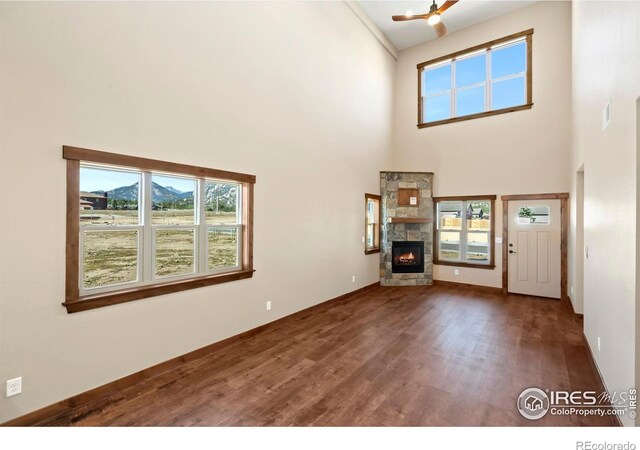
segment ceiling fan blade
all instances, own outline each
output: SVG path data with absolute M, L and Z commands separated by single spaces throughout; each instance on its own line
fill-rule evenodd
M 418 15 L 414 15 L 410 16 L 402 15 L 396 15 L 392 16 L 393 21 L 406 21 L 420 19 L 426 19 L 428 15 L 429 14 L 422 14 Z
M 439 22 L 434 25 L 433 26 L 437 35 L 437 38 L 440 38 L 447 34 L 447 30 L 445 26 L 442 22 Z
M 441 14 L 459 1 L 460 0 L 447 0 L 437 11 L 438 14 Z

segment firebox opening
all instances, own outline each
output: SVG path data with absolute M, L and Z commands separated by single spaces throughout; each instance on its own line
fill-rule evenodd
M 424 242 L 420 241 L 392 241 L 392 273 L 420 273 L 424 272 Z

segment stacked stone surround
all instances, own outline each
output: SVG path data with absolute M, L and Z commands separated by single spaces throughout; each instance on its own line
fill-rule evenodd
M 433 281 L 433 204 L 432 195 L 433 173 L 397 172 L 381 172 L 380 176 L 381 186 L 381 208 L 382 214 L 381 263 L 380 269 L 381 285 L 386 286 L 404 286 L 431 285 Z M 425 269 L 423 273 L 392 273 L 392 241 L 424 241 L 424 251 Z M 398 189 L 404 188 L 419 189 L 419 206 L 398 206 L 397 201 Z M 390 218 L 425 218 L 430 220 L 426 223 L 390 223 Z

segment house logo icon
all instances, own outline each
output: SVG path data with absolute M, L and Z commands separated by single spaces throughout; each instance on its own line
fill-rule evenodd
M 530 420 L 536 420 L 545 416 L 549 409 L 549 398 L 545 392 L 538 388 L 528 388 L 523 391 L 518 398 L 517 403 L 518 410 L 522 416 Z

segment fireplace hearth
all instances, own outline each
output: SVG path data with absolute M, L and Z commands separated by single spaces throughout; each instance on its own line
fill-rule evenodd
M 424 241 L 392 241 L 392 273 L 420 273 L 424 272 Z

